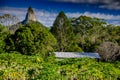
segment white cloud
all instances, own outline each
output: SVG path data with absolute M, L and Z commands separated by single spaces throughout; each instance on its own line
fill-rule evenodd
M 66 2 L 81 3 L 93 3 L 91 4 L 98 3 L 109 4 L 113 2 L 119 2 L 119 0 L 53 0 L 53 1 Z
M 66 14 L 69 18 L 73 18 L 73 17 L 77 18 L 78 17 L 81 15 L 83 15 L 83 14 L 78 12 L 74 13 L 68 13 L 70 12 L 66 13 Z
M 100 9 L 101 8 L 105 8 L 110 9 L 120 10 L 120 0 L 54 0 L 52 1 L 55 1 L 59 2 L 57 1 L 62 2 L 66 2 L 79 3 L 84 3 L 95 4 L 100 4 L 98 5 Z
M 39 10 L 35 10 L 35 13 L 37 20 L 44 24 L 46 26 L 52 26 L 53 22 L 55 19 L 57 15 L 57 13 L 50 12 Z
M 104 4 L 105 5 L 100 5 L 99 8 L 106 8 L 111 9 L 120 10 L 120 2 L 112 2 L 114 3 L 110 3 L 106 5 Z
M 105 19 L 108 21 L 111 20 L 110 24 L 111 23 L 112 23 L 116 25 L 120 25 L 120 15 L 113 15 L 101 13 L 96 13 L 86 12 L 82 13 L 78 12 L 74 13 L 68 12 L 66 14 L 69 18 L 78 17 L 82 15 L 88 16 L 91 17 L 95 17 Z M 58 14 L 59 13 L 45 11 L 43 10 L 34 9 L 37 20 L 43 24 L 44 25 L 50 27 L 48 26 L 52 26 L 55 19 Z M 6 13 L 10 13 L 9 14 L 17 16 L 20 20 L 20 21 L 24 20 L 27 12 L 27 9 L 25 8 L 14 8 L 6 7 L 4 8 L 0 8 L 0 15 L 2 15 Z
M 100 1 L 98 0 L 53 0 L 55 1 L 66 2 L 79 3 L 95 3 Z
M 101 13 L 94 13 L 86 12 L 82 14 L 87 16 L 100 18 L 108 20 L 120 20 L 120 15 L 113 15 Z
M 52 26 L 53 22 L 55 19 L 57 15 L 57 13 L 49 12 L 42 10 L 34 9 L 35 15 L 38 21 L 45 25 L 46 26 Z M 6 13 L 9 13 L 10 14 L 18 17 L 20 21 L 23 21 L 25 18 L 27 12 L 27 8 L 18 8 L 6 7 L 2 7 L 4 8 L 0 8 L 0 15 L 2 15 Z
M 72 17 L 78 17 L 82 15 L 91 17 L 95 18 L 94 17 L 103 19 L 107 20 L 108 24 L 120 25 L 120 15 L 114 15 L 101 13 L 96 13 L 86 12 L 82 13 L 76 12 L 78 13 L 66 13 L 67 16 L 71 18 Z
M 108 23 L 113 24 L 117 26 L 120 26 L 120 20 L 113 20 L 111 21 L 112 20 L 108 21 Z

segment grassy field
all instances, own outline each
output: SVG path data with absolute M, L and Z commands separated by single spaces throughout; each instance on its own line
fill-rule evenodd
M 53 57 L 49 57 L 44 60 L 38 55 L 29 56 L 25 55 L 22 55 L 14 52 L 12 53 L 4 53 L 0 54 L 0 80 L 116 80 L 120 78 L 120 62 L 118 61 L 110 63 L 106 62 L 98 62 L 94 59 L 85 58 L 75 59 L 71 59 L 57 60 Z

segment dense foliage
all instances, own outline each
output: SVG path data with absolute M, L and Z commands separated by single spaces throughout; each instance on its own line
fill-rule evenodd
M 64 12 L 60 12 L 56 18 L 56 19 L 51 29 L 51 31 L 57 40 L 58 41 L 57 50 L 58 51 L 66 52 L 64 51 L 70 52 L 68 51 L 72 52 L 76 51 L 77 52 L 82 52 L 82 49 L 79 47 L 78 46 L 75 41 L 74 39 L 74 35 L 73 30 L 70 24 L 70 22 L 66 15 L 65 16 Z
M 58 60 L 52 61 L 51 59 L 53 58 L 49 58 L 49 61 L 45 62 L 39 55 L 35 56 L 36 55 L 32 56 L 22 55 L 18 53 L 14 52 L 10 53 L 12 54 L 8 53 L 4 53 L 0 54 L 0 79 L 3 80 L 35 80 L 39 79 L 42 80 L 88 80 L 117 80 L 117 78 L 120 78 L 120 62 L 109 63 L 99 62 L 98 62 L 94 59 L 85 58 L 77 59 L 72 59 Z
M 23 26 L 17 30 L 13 36 L 13 41 L 15 46 L 15 50 L 22 53 L 22 54 L 26 54 L 29 55 L 39 53 L 44 55 L 45 57 L 45 53 L 47 53 L 55 50 L 53 48 L 56 44 L 56 40 L 52 34 L 48 31 L 48 29 L 41 24 L 37 22 L 29 22 L 29 23 L 24 26 Z M 8 46 L 10 46 L 9 44 Z
M 0 24 L 0 53 L 3 52 L 4 52 L 6 43 L 5 44 L 5 40 L 8 34 L 8 30 Z
M 93 18 L 85 16 L 80 16 L 79 18 L 75 18 L 71 19 L 71 23 L 75 36 L 74 34 L 76 42 L 79 46 L 80 47 L 86 52 L 98 52 L 100 54 L 101 58 L 102 59 L 106 61 L 118 60 L 120 57 L 120 50 L 119 52 L 120 48 L 120 26 L 108 25 L 107 24 L 104 19 Z M 106 42 L 112 43 L 112 45 L 117 45 L 117 48 L 116 46 L 114 47 L 115 48 L 111 47 L 111 44 L 107 45 Z
M 80 47 L 82 47 L 83 50 L 89 52 L 94 52 L 96 47 L 98 46 L 96 45 L 98 45 L 107 39 L 108 39 L 107 37 L 108 33 L 104 30 L 105 26 L 104 28 L 105 23 L 104 20 L 99 19 L 97 18 L 93 18 L 84 16 L 80 16 L 80 17 L 75 19 L 75 18 L 71 20 L 71 25 L 72 23 L 73 28 L 76 38 L 76 40 Z

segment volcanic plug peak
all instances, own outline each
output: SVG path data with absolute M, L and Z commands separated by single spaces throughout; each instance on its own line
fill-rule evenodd
M 36 18 L 36 17 L 32 8 L 33 7 L 29 7 L 27 11 L 27 13 L 25 19 L 22 23 L 23 24 L 25 24 L 29 22 L 30 21 L 37 21 Z

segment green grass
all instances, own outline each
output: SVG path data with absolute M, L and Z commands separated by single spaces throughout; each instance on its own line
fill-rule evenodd
M 94 59 L 85 58 L 75 59 L 65 59 L 60 61 L 56 60 L 53 59 L 55 58 L 48 58 L 44 61 L 39 55 L 36 55 L 30 56 L 13 53 L 4 53 L 0 54 L 0 80 L 35 80 L 71 80 L 75 79 L 82 80 L 117 80 L 117 78 L 120 78 L 120 62 L 118 61 L 117 61 L 113 63 L 102 62 L 98 62 Z

